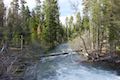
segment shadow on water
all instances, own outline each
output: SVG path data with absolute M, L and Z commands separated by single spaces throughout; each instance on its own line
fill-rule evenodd
M 80 64 L 89 68 L 94 68 L 103 70 L 108 71 L 112 73 L 114 73 L 118 75 L 119 77 L 120 75 L 120 64 L 110 63 L 102 61 L 96 62 L 89 62 L 83 61 L 85 62 L 81 62 Z

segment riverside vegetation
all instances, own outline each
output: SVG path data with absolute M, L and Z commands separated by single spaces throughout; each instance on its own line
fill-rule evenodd
M 23 75 L 25 69 L 27 65 L 31 65 L 33 63 L 38 60 L 40 55 L 45 53 L 54 48 L 58 45 L 66 42 L 71 41 L 72 45 L 71 45 L 75 50 L 79 50 L 83 49 L 81 53 L 86 54 L 89 60 L 93 61 L 97 61 L 101 60 L 103 61 L 112 62 L 118 64 L 120 63 L 120 57 L 119 59 L 120 51 L 120 17 L 120 13 L 119 15 L 120 9 L 120 1 L 116 0 L 82 0 L 83 10 L 82 16 L 79 14 L 81 13 L 78 7 L 79 4 L 73 3 L 72 4 L 73 10 L 75 10 L 75 17 L 71 16 L 72 17 L 66 17 L 65 24 L 62 24 L 59 19 L 60 15 L 59 11 L 58 0 L 44 0 L 42 5 L 41 0 L 35 0 L 36 2 L 36 7 L 30 11 L 28 6 L 27 5 L 25 0 L 12 0 L 10 7 L 5 7 L 3 0 L 1 0 L 0 3 L 0 45 L 1 49 L 0 54 L 0 78 L 2 78 L 2 80 L 6 80 L 3 78 L 15 79 L 16 80 Z M 17 75 L 15 74 L 20 73 Z

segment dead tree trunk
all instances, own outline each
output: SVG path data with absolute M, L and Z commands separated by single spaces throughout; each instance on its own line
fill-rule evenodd
M 82 36 L 79 37 L 83 40 L 82 41 L 86 52 L 88 55 L 89 53 L 87 50 L 86 44 Z
M 23 35 L 21 35 L 21 51 L 23 48 Z
M 1 48 L 0 53 L 0 54 L 3 53 L 4 50 L 6 54 L 7 52 L 8 54 L 8 42 L 7 41 L 3 41 L 2 45 L 3 44 L 2 50 Z

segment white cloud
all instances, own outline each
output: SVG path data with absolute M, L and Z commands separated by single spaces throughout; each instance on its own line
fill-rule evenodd
M 65 24 L 65 22 L 66 16 L 61 16 L 60 19 L 61 23 L 64 24 Z
M 10 4 L 12 0 L 4 0 L 4 3 L 7 8 Z
M 76 20 L 75 14 L 71 14 L 71 15 L 64 16 L 60 16 L 60 20 L 64 26 L 65 24 L 66 17 L 70 18 L 72 15 L 74 19 L 73 23 L 74 22 L 75 24 Z
M 60 13 L 61 13 L 60 19 L 63 24 L 65 24 L 65 21 L 66 17 L 70 17 L 72 15 L 74 18 L 74 23 L 75 21 L 75 14 L 74 11 L 76 10 L 73 9 L 71 4 L 78 4 L 75 2 L 79 2 L 77 8 L 78 6 L 78 11 L 81 12 L 81 16 L 82 14 L 82 8 L 83 8 L 82 4 L 82 0 L 59 0 L 60 9 Z
M 26 0 L 27 4 L 30 8 L 31 9 L 33 9 L 34 8 L 36 4 L 35 0 Z
M 35 0 L 26 0 L 27 4 L 30 8 L 31 9 L 33 9 L 35 6 L 36 5 Z M 9 7 L 11 2 L 13 1 L 11 0 L 4 0 L 4 3 L 6 7 Z

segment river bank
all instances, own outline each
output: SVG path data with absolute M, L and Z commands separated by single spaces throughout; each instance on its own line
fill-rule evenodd
M 70 41 L 69 42 L 70 47 L 74 50 L 77 50 L 81 52 L 77 52 L 86 59 L 84 60 L 86 61 L 82 61 L 84 62 L 97 65 L 102 65 L 100 66 L 106 65 L 107 66 L 108 65 L 111 69 L 112 71 L 112 69 L 118 72 L 119 75 L 120 73 L 120 51 L 116 51 L 110 52 L 105 49 L 102 51 L 101 50 L 101 54 L 98 54 L 99 51 L 95 50 L 90 50 L 90 45 L 89 47 L 90 43 L 89 45 L 90 41 L 89 43 L 90 40 L 85 37 L 85 42 L 86 40 L 85 45 L 83 43 L 80 37 L 78 37 Z M 86 46 L 87 51 L 86 53 L 85 47 Z
M 0 80 L 23 80 L 24 76 L 24 74 L 27 68 L 31 66 L 36 64 L 37 62 L 38 64 L 40 54 L 44 52 L 43 49 L 42 49 L 39 47 L 35 46 L 31 45 L 33 46 L 29 45 L 31 46 L 26 46 L 22 49 L 24 50 L 20 50 L 19 48 L 9 48 L 8 53 L 4 52 L 6 53 L 0 54 Z
M 80 65 L 84 66 L 88 68 L 95 68 L 97 70 L 101 69 L 102 70 L 113 72 L 115 72 L 115 74 L 120 75 L 120 64 L 113 61 L 112 62 L 112 58 L 109 59 L 109 58 L 98 60 L 93 60 L 95 61 L 89 60 L 84 55 L 84 58 L 80 51 L 73 52 L 73 51 L 68 43 L 67 44 L 63 44 L 57 47 L 52 51 L 51 52 L 55 53 L 53 54 L 49 54 L 43 55 L 44 51 L 40 51 L 43 49 L 36 47 L 30 47 L 24 48 L 24 50 L 23 51 L 19 51 L 15 52 L 15 50 L 13 51 L 9 51 L 10 53 L 8 54 L 12 54 L 11 57 L 13 57 L 13 59 L 9 59 L 12 63 L 17 55 L 21 54 L 12 65 L 12 67 L 9 72 L 10 73 L 4 73 L 4 74 L 0 76 L 0 80 L 34 80 L 35 77 L 35 79 L 36 80 L 45 80 L 41 77 L 37 77 L 35 76 L 39 76 L 43 75 L 43 77 L 48 74 L 51 75 L 47 70 L 49 71 L 49 69 L 53 68 L 53 66 L 54 64 L 56 68 L 52 71 L 57 70 L 55 69 L 60 67 L 56 67 L 63 64 L 64 62 L 64 66 L 60 68 L 64 68 L 68 63 L 70 66 L 70 67 L 75 66 L 77 66 L 79 67 L 76 69 L 82 68 L 78 66 L 78 65 Z M 119 60 L 119 57 L 115 56 L 113 60 Z M 59 52 L 66 53 L 61 55 L 62 54 L 57 52 Z M 10 57 L 10 56 L 11 55 L 7 55 L 6 57 Z M 81 76 L 80 74 L 82 73 L 79 73 L 80 77 Z M 52 79 L 48 79 L 46 80 L 50 80 Z M 52 55 L 57 54 L 54 56 Z M 65 73 L 61 74 L 62 75 Z M 60 79 L 55 79 L 58 80 Z M 57 74 L 56 72 L 55 74 Z M 73 73 L 72 75 L 74 75 Z M 46 56 L 47 55 L 49 56 Z M 41 72 L 42 71 L 44 72 Z M 43 74 L 40 74 L 41 73 Z M 37 78 L 39 79 L 36 79 Z

